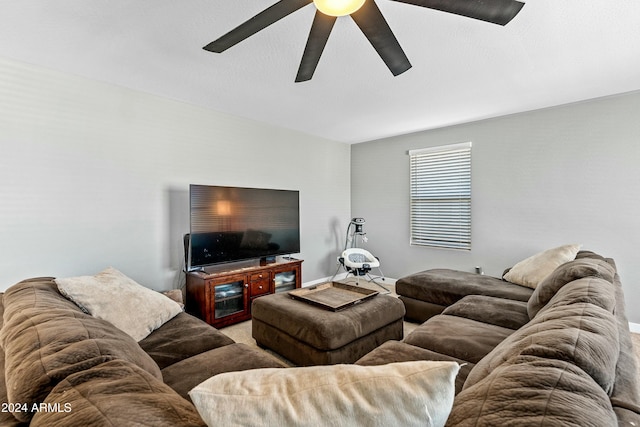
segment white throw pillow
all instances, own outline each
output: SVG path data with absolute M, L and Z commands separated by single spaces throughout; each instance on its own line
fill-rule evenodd
M 535 289 L 540 282 L 553 272 L 556 268 L 565 263 L 574 260 L 581 247 L 579 244 L 570 244 L 551 249 L 546 250 L 523 260 L 514 265 L 511 269 L 503 278 L 508 281 L 517 284 Z
M 375 366 L 338 365 L 291 368 L 271 368 L 222 373 L 203 382 L 190 391 L 189 395 L 201 416 L 208 426 L 340 426 L 344 425 L 389 426 L 444 426 L 452 408 L 455 390 L 455 379 L 460 367 L 454 362 L 412 361 Z
M 84 276 L 54 279 L 61 293 L 88 313 L 96 317 L 107 321 L 131 336 L 138 342 L 182 311 L 181 307 L 176 302 L 161 294 L 139 284 L 119 271 L 111 267 L 93 276 Z

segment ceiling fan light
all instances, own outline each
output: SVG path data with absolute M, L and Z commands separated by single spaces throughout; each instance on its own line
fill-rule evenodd
M 313 0 L 316 7 L 319 11 L 327 15 L 332 16 L 343 16 L 348 15 L 357 11 L 363 5 L 366 0 Z

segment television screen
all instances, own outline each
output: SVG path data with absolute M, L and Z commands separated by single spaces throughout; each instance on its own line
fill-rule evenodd
M 198 185 L 190 185 L 190 228 L 188 270 L 215 264 L 276 256 L 300 252 L 299 199 L 299 191 Z

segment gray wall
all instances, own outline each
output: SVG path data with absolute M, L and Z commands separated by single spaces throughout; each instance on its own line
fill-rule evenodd
M 353 145 L 351 150 L 352 196 L 352 215 L 366 218 L 367 247 L 380 258 L 385 275 L 396 278 L 424 269 L 441 267 L 472 271 L 476 265 L 482 266 L 486 274 L 499 276 L 506 267 L 541 250 L 568 243 L 581 243 L 585 248 L 615 259 L 625 289 L 629 321 L 640 324 L 640 265 L 636 251 L 640 239 L 640 91 L 596 100 Z M 409 246 L 408 149 L 472 141 L 472 250 L 467 252 Z
M 301 240 L 304 282 L 330 276 L 335 270 L 335 259 L 342 245 L 340 236 L 344 233 L 350 213 L 349 164 L 350 146 L 218 113 L 170 100 L 11 61 L 0 59 L 0 291 L 25 278 L 44 275 L 61 277 L 95 273 L 109 266 L 116 267 L 142 284 L 158 290 L 176 287 L 181 283 L 182 235 L 189 230 L 188 213 L 188 185 L 192 183 L 300 190 Z

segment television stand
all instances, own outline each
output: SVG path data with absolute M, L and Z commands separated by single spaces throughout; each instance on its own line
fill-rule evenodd
M 218 266 L 214 268 L 208 267 L 203 271 L 191 271 L 186 274 L 186 311 L 217 328 L 247 320 L 251 318 L 251 304 L 254 299 L 270 294 L 290 291 L 301 287 L 301 265 L 304 260 L 282 259 L 266 265 L 261 265 L 255 260 L 249 263 Z

